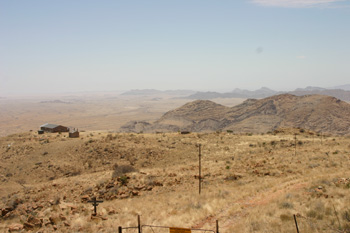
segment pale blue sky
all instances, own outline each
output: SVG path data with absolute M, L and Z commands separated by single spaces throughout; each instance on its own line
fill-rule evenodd
M 62 0 L 58 1 L 36 0 L 0 0 L 0 96 L 10 94 L 32 94 L 46 92 L 101 91 L 153 88 L 158 89 L 231 90 L 235 88 L 257 89 L 264 86 L 277 90 L 287 90 L 311 85 L 325 87 L 350 83 L 350 0 L 175 0 L 171 1 L 159 0 L 130 0 L 126 1 L 112 0 Z

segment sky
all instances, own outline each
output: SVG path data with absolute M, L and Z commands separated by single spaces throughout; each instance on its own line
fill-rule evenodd
M 268 87 L 275 90 L 292 90 L 296 88 L 310 86 L 329 87 L 350 83 L 350 0 L 171 0 L 167 1 L 161 0 L 62 0 L 58 1 L 36 0 L 0 0 L 0 96 L 16 94 L 25 94 L 142 89 L 154 89 L 165 90 L 186 89 L 208 91 L 232 90 L 238 88 L 253 90 L 262 87 Z

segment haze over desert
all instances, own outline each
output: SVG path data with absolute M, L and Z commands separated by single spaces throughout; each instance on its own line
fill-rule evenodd
M 241 233 L 260 232 L 341 233 L 350 232 L 350 66 L 350 0 L 305 0 L 175 1 L 139 0 L 131 1 L 109 0 L 12 1 L 0 0 L 0 232 L 48 232 L 189 233 Z

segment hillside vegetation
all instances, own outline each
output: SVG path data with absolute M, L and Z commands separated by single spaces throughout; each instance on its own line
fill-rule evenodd
M 119 225 L 124 227 L 136 225 L 136 215 L 141 215 L 142 224 L 148 224 L 211 229 L 215 229 L 215 220 L 219 220 L 220 229 L 222 233 L 241 232 L 295 232 L 293 213 L 297 216 L 300 232 L 344 232 L 350 230 L 350 210 L 348 206 L 349 200 L 350 174 L 349 170 L 350 142 L 348 137 L 323 135 L 302 129 L 279 129 L 268 134 L 234 134 L 225 132 L 209 133 L 192 133 L 184 135 L 178 133 L 140 134 L 96 132 L 82 132 L 79 139 L 69 139 L 66 134 L 47 134 L 23 133 L 0 138 L 0 153 L 2 162 L 0 166 L 0 198 L 0 232 L 14 231 L 18 229 L 23 231 L 60 232 L 115 232 Z M 198 194 L 198 143 L 202 144 L 202 170 L 203 183 L 202 195 Z M 86 203 L 94 196 L 103 201 L 98 207 L 98 216 L 92 216 L 93 210 L 91 203 Z

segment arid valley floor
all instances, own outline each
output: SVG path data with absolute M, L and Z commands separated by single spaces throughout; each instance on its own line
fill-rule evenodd
M 141 215 L 141 224 L 215 230 L 215 220 L 219 221 L 220 233 L 247 232 L 296 232 L 293 214 L 297 219 L 300 232 L 348 232 L 350 228 L 350 160 L 350 137 L 320 134 L 302 129 L 284 129 L 258 134 L 221 132 L 180 134 L 176 133 L 115 133 L 109 117 L 105 115 L 105 120 L 95 118 L 86 123 L 73 115 L 64 119 L 61 123 L 82 128 L 80 138 L 68 138 L 67 133 L 46 133 L 38 136 L 36 129 L 45 118 L 45 108 L 43 108 L 37 118 L 25 117 L 24 111 L 20 121 L 2 117 L 1 127 L 3 132 L 16 124 L 25 126 L 10 134 L 6 131 L 0 139 L 0 210 L 0 232 L 16 231 L 47 232 L 117 232 L 118 226 L 128 227 L 137 225 L 137 216 Z M 166 109 L 182 105 L 187 100 L 173 100 L 172 104 L 163 104 L 159 113 L 153 109 L 148 118 L 155 119 Z M 202 193 L 198 194 L 198 144 L 202 144 Z M 95 196 L 102 201 L 97 208 L 98 215 L 92 218 L 93 208 L 87 201 Z M 60 121 L 60 116 L 47 114 L 51 121 Z M 88 128 L 96 122 L 96 129 Z M 144 233 L 154 232 L 145 228 Z M 105 127 L 97 129 L 105 121 Z M 136 112 L 134 118 L 142 117 Z M 69 104 L 57 103 L 66 106 L 74 106 Z M 134 233 L 135 229 L 124 232 Z M 53 107 L 50 111 L 61 109 Z M 35 108 L 30 114 L 36 113 Z

